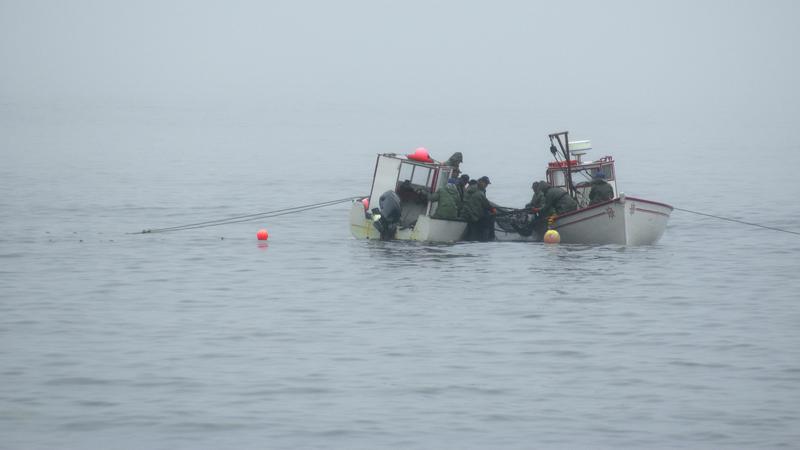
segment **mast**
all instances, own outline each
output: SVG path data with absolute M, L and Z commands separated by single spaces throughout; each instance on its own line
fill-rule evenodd
M 565 159 L 566 165 L 565 181 L 568 193 L 571 197 L 575 197 L 571 176 L 571 157 L 569 148 L 568 131 L 561 132 L 550 134 L 549 136 L 551 143 L 550 150 L 554 157 L 558 151 L 554 143 L 554 139 L 558 143 L 562 155 Z M 565 138 L 562 143 L 561 137 Z
M 571 157 L 569 148 L 568 131 L 564 131 L 564 137 L 565 145 L 564 149 L 566 157 L 566 166 L 567 164 L 566 177 L 567 191 L 570 196 L 574 198 L 573 185 L 571 177 Z

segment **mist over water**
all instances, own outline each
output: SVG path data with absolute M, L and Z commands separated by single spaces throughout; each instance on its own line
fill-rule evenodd
M 800 439 L 800 312 L 797 305 L 798 237 L 675 211 L 663 238 L 656 246 L 638 247 L 481 243 L 442 245 L 355 241 L 348 232 L 348 204 L 267 220 L 151 236 L 127 233 L 367 194 L 377 152 L 406 153 L 423 144 L 439 160 L 461 150 L 466 174 L 492 177 L 488 198 L 505 206 L 520 206 L 530 200 L 530 181 L 543 178 L 549 155 L 546 134 L 567 129 L 573 139 L 593 139 L 591 158 L 614 155 L 622 192 L 680 207 L 800 232 L 794 169 L 800 162 L 798 76 L 794 3 L 671 3 L 667 5 L 506 2 L 490 6 L 380 2 L 232 4 L 5 2 L 0 11 L 0 157 L 0 448 L 434 448 L 628 447 L 639 448 L 793 448 Z M 254 232 L 263 227 L 271 232 L 268 243 L 257 242 Z

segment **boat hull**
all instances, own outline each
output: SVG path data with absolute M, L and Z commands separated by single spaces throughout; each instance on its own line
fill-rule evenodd
M 655 244 L 662 237 L 673 208 L 669 205 L 623 195 L 615 199 L 561 215 L 556 217 L 553 226 L 560 234 L 561 243 L 602 245 L 613 244 L 634 246 Z M 456 242 L 463 239 L 467 226 L 466 222 L 434 219 L 420 214 L 414 227 L 398 229 L 393 239 L 429 242 Z M 363 205 L 358 201 L 353 203 L 350 213 L 350 232 L 355 238 L 380 240 L 380 233 L 373 225 L 373 221 L 366 216 Z M 539 235 L 525 236 L 496 229 L 496 239 L 502 241 L 539 241 Z
M 589 244 L 649 245 L 655 244 L 662 236 L 673 208 L 669 205 L 633 197 L 626 197 L 624 194 L 612 200 L 558 216 L 554 222 L 554 228 L 559 232 L 562 243 Z
M 433 219 L 426 215 L 420 215 L 413 227 L 398 229 L 393 239 L 398 240 L 406 240 L 428 242 L 456 242 L 464 238 L 467 222 Z M 350 216 L 350 232 L 356 239 L 369 239 L 380 240 L 380 233 L 373 225 L 373 221 L 366 216 L 363 205 L 360 201 L 355 201 L 351 207 Z

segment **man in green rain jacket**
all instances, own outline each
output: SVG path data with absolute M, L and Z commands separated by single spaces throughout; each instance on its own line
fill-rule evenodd
M 462 207 L 462 195 L 459 189 L 459 185 L 463 186 L 468 179 L 466 181 L 462 178 L 455 184 L 449 183 L 443 188 L 429 195 L 428 200 L 438 202 L 436 210 L 431 217 L 435 219 L 452 220 L 458 220 Z
M 598 171 L 594 176 L 592 182 L 590 183 L 591 187 L 589 195 L 589 205 L 604 202 L 614 198 L 614 191 L 611 185 L 605 181 L 605 173 Z
M 544 181 L 535 181 L 532 185 L 532 189 L 534 193 L 531 201 L 524 206 L 529 209 L 534 208 L 541 208 L 543 204 L 544 196 L 541 187 L 547 183 Z
M 577 202 L 570 196 L 566 190 L 558 187 L 553 187 L 545 183 L 542 187 L 540 184 L 540 188 L 544 194 L 543 204 L 541 210 L 541 217 L 546 218 L 552 215 L 560 215 L 577 209 Z
M 466 240 L 487 242 L 494 239 L 494 210 L 487 198 L 485 193 L 487 186 L 491 183 L 488 177 L 484 176 L 478 180 L 477 187 L 468 189 L 465 194 L 462 212 L 462 218 L 468 222 L 467 235 Z

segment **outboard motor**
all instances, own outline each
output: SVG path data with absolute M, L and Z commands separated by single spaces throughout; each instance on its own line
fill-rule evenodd
M 379 213 L 379 218 L 373 222 L 373 226 L 379 231 L 381 240 L 389 240 L 394 237 L 401 215 L 401 200 L 395 192 L 390 190 L 383 193 L 379 199 L 379 208 L 376 212 L 375 208 L 372 213 Z

